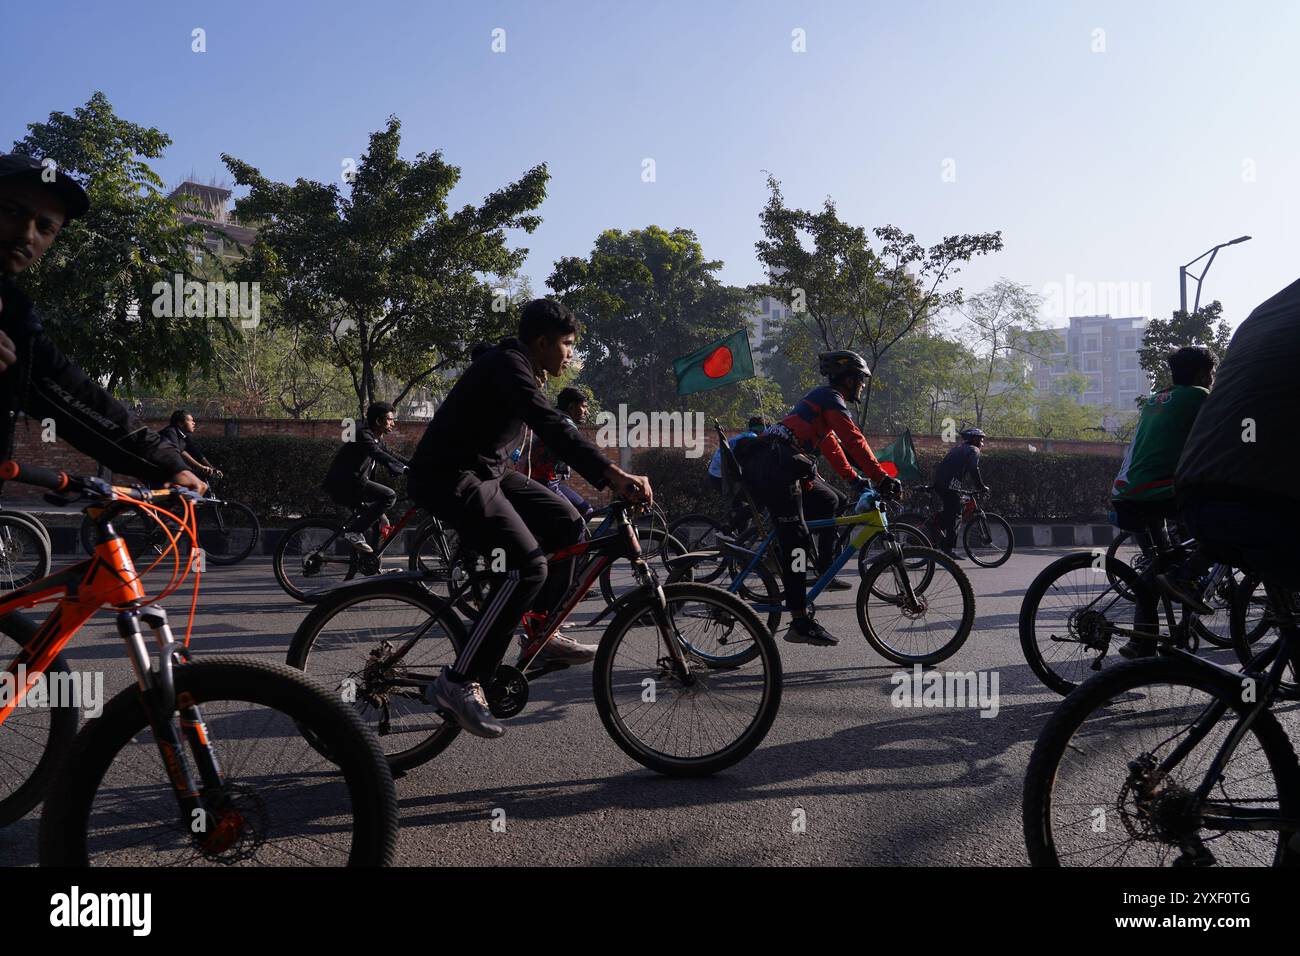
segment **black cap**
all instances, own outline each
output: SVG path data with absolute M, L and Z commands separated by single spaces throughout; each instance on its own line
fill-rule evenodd
M 0 179 L 25 178 L 49 188 L 59 195 L 65 206 L 67 222 L 80 217 L 88 211 L 90 203 L 86 192 L 76 181 L 55 167 L 53 181 L 48 180 L 45 166 L 40 160 L 21 154 L 0 154 Z

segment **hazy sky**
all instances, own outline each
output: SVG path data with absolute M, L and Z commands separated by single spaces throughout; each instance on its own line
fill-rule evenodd
M 0 147 L 55 110 L 70 111 L 102 89 L 121 117 L 168 132 L 174 143 L 158 167 L 165 179 L 224 177 L 223 150 L 252 163 L 272 178 L 334 180 L 391 113 L 403 120 L 403 155 L 438 149 L 464 172 L 456 202 L 475 201 L 540 161 L 553 176 L 525 271 L 540 292 L 556 257 L 587 254 L 603 227 L 684 226 L 696 230 L 709 257 L 724 260 L 723 280 L 742 285 L 762 278 L 753 250 L 767 169 L 781 179 L 788 202 L 812 207 L 832 195 L 845 219 L 868 226 L 898 224 L 928 245 L 951 233 L 1002 229 L 1006 249 L 969 267 L 960 280 L 972 292 L 1005 275 L 1048 295 L 1045 318 L 1093 310 L 1166 314 L 1177 305 L 1177 267 L 1217 243 L 1248 233 L 1253 241 L 1223 251 L 1207 278 L 1204 299 L 1219 298 L 1233 323 L 1300 274 L 1300 212 L 1295 187 L 1300 171 L 1300 78 L 1293 47 L 1300 30 L 1300 5 L 1291 2 L 713 3 L 264 2 L 9 3 L 0 27 Z M 191 51 L 194 28 L 206 30 L 206 53 Z M 655 182 L 641 181 L 646 158 L 655 160 Z M 505 52 L 491 50 L 497 28 L 504 30 Z M 807 52 L 793 51 L 799 29 Z

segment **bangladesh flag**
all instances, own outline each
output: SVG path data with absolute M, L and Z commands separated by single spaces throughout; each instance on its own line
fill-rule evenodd
M 673 364 L 673 370 L 677 380 L 677 391 L 680 396 L 708 390 L 754 377 L 754 367 L 746 331 L 742 329 L 689 355 L 676 359 Z
M 913 440 L 909 429 L 888 445 L 880 449 L 876 456 L 880 462 L 892 462 L 896 467 L 897 471 L 895 476 L 904 481 L 922 481 L 923 475 L 919 468 Z

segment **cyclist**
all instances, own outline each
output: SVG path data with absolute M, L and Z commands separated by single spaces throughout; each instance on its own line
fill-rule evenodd
M 373 549 L 365 540 L 363 533 L 378 521 L 387 523 L 385 512 L 395 504 L 397 496 L 396 490 L 370 479 L 375 463 L 381 463 L 394 478 L 407 472 L 408 461 L 391 451 L 381 439 L 395 428 L 395 408 L 387 402 L 374 402 L 368 408 L 364 427 L 358 430 L 353 441 L 345 443 L 336 454 L 321 486 L 336 504 L 354 510 L 354 515 L 344 528 L 343 538 L 359 553 L 373 553 Z
M 805 395 L 785 418 L 769 426 L 762 436 L 738 442 L 735 450 L 746 482 L 757 502 L 773 515 L 783 556 L 782 575 L 786 600 L 792 619 L 785 641 L 828 646 L 839 642 L 807 613 L 806 574 L 794 556 L 813 550 L 805 519 L 831 517 L 844 498 L 816 475 L 814 456 L 824 454 L 834 470 L 852 484 L 856 494 L 867 486 L 850 464 L 849 458 L 888 494 L 896 494 L 900 483 L 886 474 L 847 411 L 847 402 L 859 403 L 871 372 L 863 358 L 853 351 L 830 351 L 819 354 L 819 370 L 829 381 Z M 820 534 L 819 563 L 823 572 L 833 559 L 836 534 L 833 527 Z
M 724 501 L 724 506 L 730 509 L 727 531 L 738 533 L 748 521 L 748 505 L 742 492 L 738 489 L 731 501 Z M 720 447 L 709 462 L 708 475 L 709 484 L 719 496 L 724 496 L 724 486 L 722 468 L 722 451 Z M 746 430 L 729 439 L 728 444 L 733 450 L 742 439 L 756 437 L 766 429 L 767 424 L 762 417 L 754 416 L 748 420 Z
M 482 737 L 500 737 L 506 730 L 489 711 L 481 684 L 494 674 L 525 611 L 551 613 L 571 583 L 574 559 L 557 562 L 549 571 L 545 555 L 579 541 L 585 526 L 571 503 L 519 472 L 507 469 L 508 450 L 517 447 L 527 426 L 597 489 L 608 488 L 632 500 L 653 501 L 649 479 L 628 474 L 613 464 L 548 401 L 538 382 L 561 373 L 571 360 L 579 326 L 570 310 L 555 300 L 537 298 L 522 308 L 518 337 L 504 339 L 467 368 L 433 416 L 412 458 L 408 489 L 414 499 L 456 530 L 462 542 L 492 567 L 497 557 L 505 560 L 461 654 L 426 690 L 426 700 L 450 714 L 467 731 Z M 556 634 L 541 653 L 552 661 L 575 663 L 592 660 L 595 648 Z
M 1138 426 L 1112 486 L 1112 503 L 1119 528 L 1133 532 L 1144 551 L 1151 551 L 1157 544 L 1165 545 L 1165 521 L 1177 516 L 1174 481 L 1177 463 L 1200 410 L 1207 399 L 1215 377 L 1216 356 L 1203 346 L 1184 346 L 1170 352 L 1166 358 L 1173 384 L 1147 397 L 1141 408 Z M 1195 580 L 1208 569 L 1209 562 L 1197 555 L 1177 571 L 1162 569 L 1156 582 L 1197 613 L 1208 614 L 1213 611 L 1202 599 Z M 1155 653 L 1155 642 L 1133 638 L 1118 650 L 1125 657 L 1144 656 Z M 1135 618 L 1135 630 L 1144 624 L 1155 628 L 1156 622 Z
M 584 497 L 567 483 L 572 473 L 571 468 L 552 453 L 541 438 L 530 433 L 526 443 L 527 453 L 519 469 L 544 484 L 552 491 L 569 501 L 585 521 L 595 509 Z M 566 387 L 557 396 L 556 407 L 568 424 L 576 430 L 578 424 L 585 423 L 589 409 L 589 400 L 583 392 L 573 387 Z
M 1184 521 L 1202 549 L 1232 565 L 1250 568 L 1289 588 L 1300 588 L 1300 560 L 1296 543 L 1300 535 L 1300 492 L 1296 482 L 1292 434 L 1300 412 L 1300 391 L 1295 376 L 1300 364 L 1300 279 L 1258 306 L 1236 330 L 1209 394 L 1192 424 L 1175 471 L 1175 486 Z
M 970 427 L 958 434 L 962 441 L 946 454 L 936 467 L 933 485 L 942 502 L 942 509 L 938 519 L 939 547 L 949 556 L 955 559 L 956 532 L 962 506 L 962 493 L 968 478 L 981 493 L 987 493 L 988 489 L 983 480 L 979 468 L 980 450 L 987 436 L 982 430 L 976 427 Z
M 43 258 L 65 225 L 88 212 L 89 200 L 81 186 L 61 171 L 53 174 L 37 160 L 14 154 L 0 154 L 0 424 L 3 458 L 11 457 L 16 416 L 22 412 L 35 419 L 52 418 L 59 438 L 118 473 L 131 475 L 156 486 L 171 483 L 203 494 L 207 485 L 189 470 L 176 450 L 140 422 L 133 412 L 89 378 L 50 340 L 35 304 L 13 283 L 13 278 Z M 16 613 L 0 619 L 0 627 L 24 644 L 35 627 Z
M 222 478 L 222 473 L 212 465 L 193 440 L 193 436 L 197 428 L 193 415 L 188 410 L 178 409 L 170 416 L 169 425 L 159 431 L 159 436 L 178 450 L 185 461 L 193 471 L 206 477 Z

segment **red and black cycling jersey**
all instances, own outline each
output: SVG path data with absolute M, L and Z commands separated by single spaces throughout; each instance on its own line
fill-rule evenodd
M 770 427 L 768 431 L 791 436 L 804 452 L 814 457 L 819 453 L 824 455 L 837 475 L 851 481 L 858 477 L 850 463 L 857 466 L 867 478 L 877 482 L 887 477 L 866 440 L 849 415 L 846 401 L 842 394 L 828 384 L 812 390 L 797 403 L 789 415 Z

